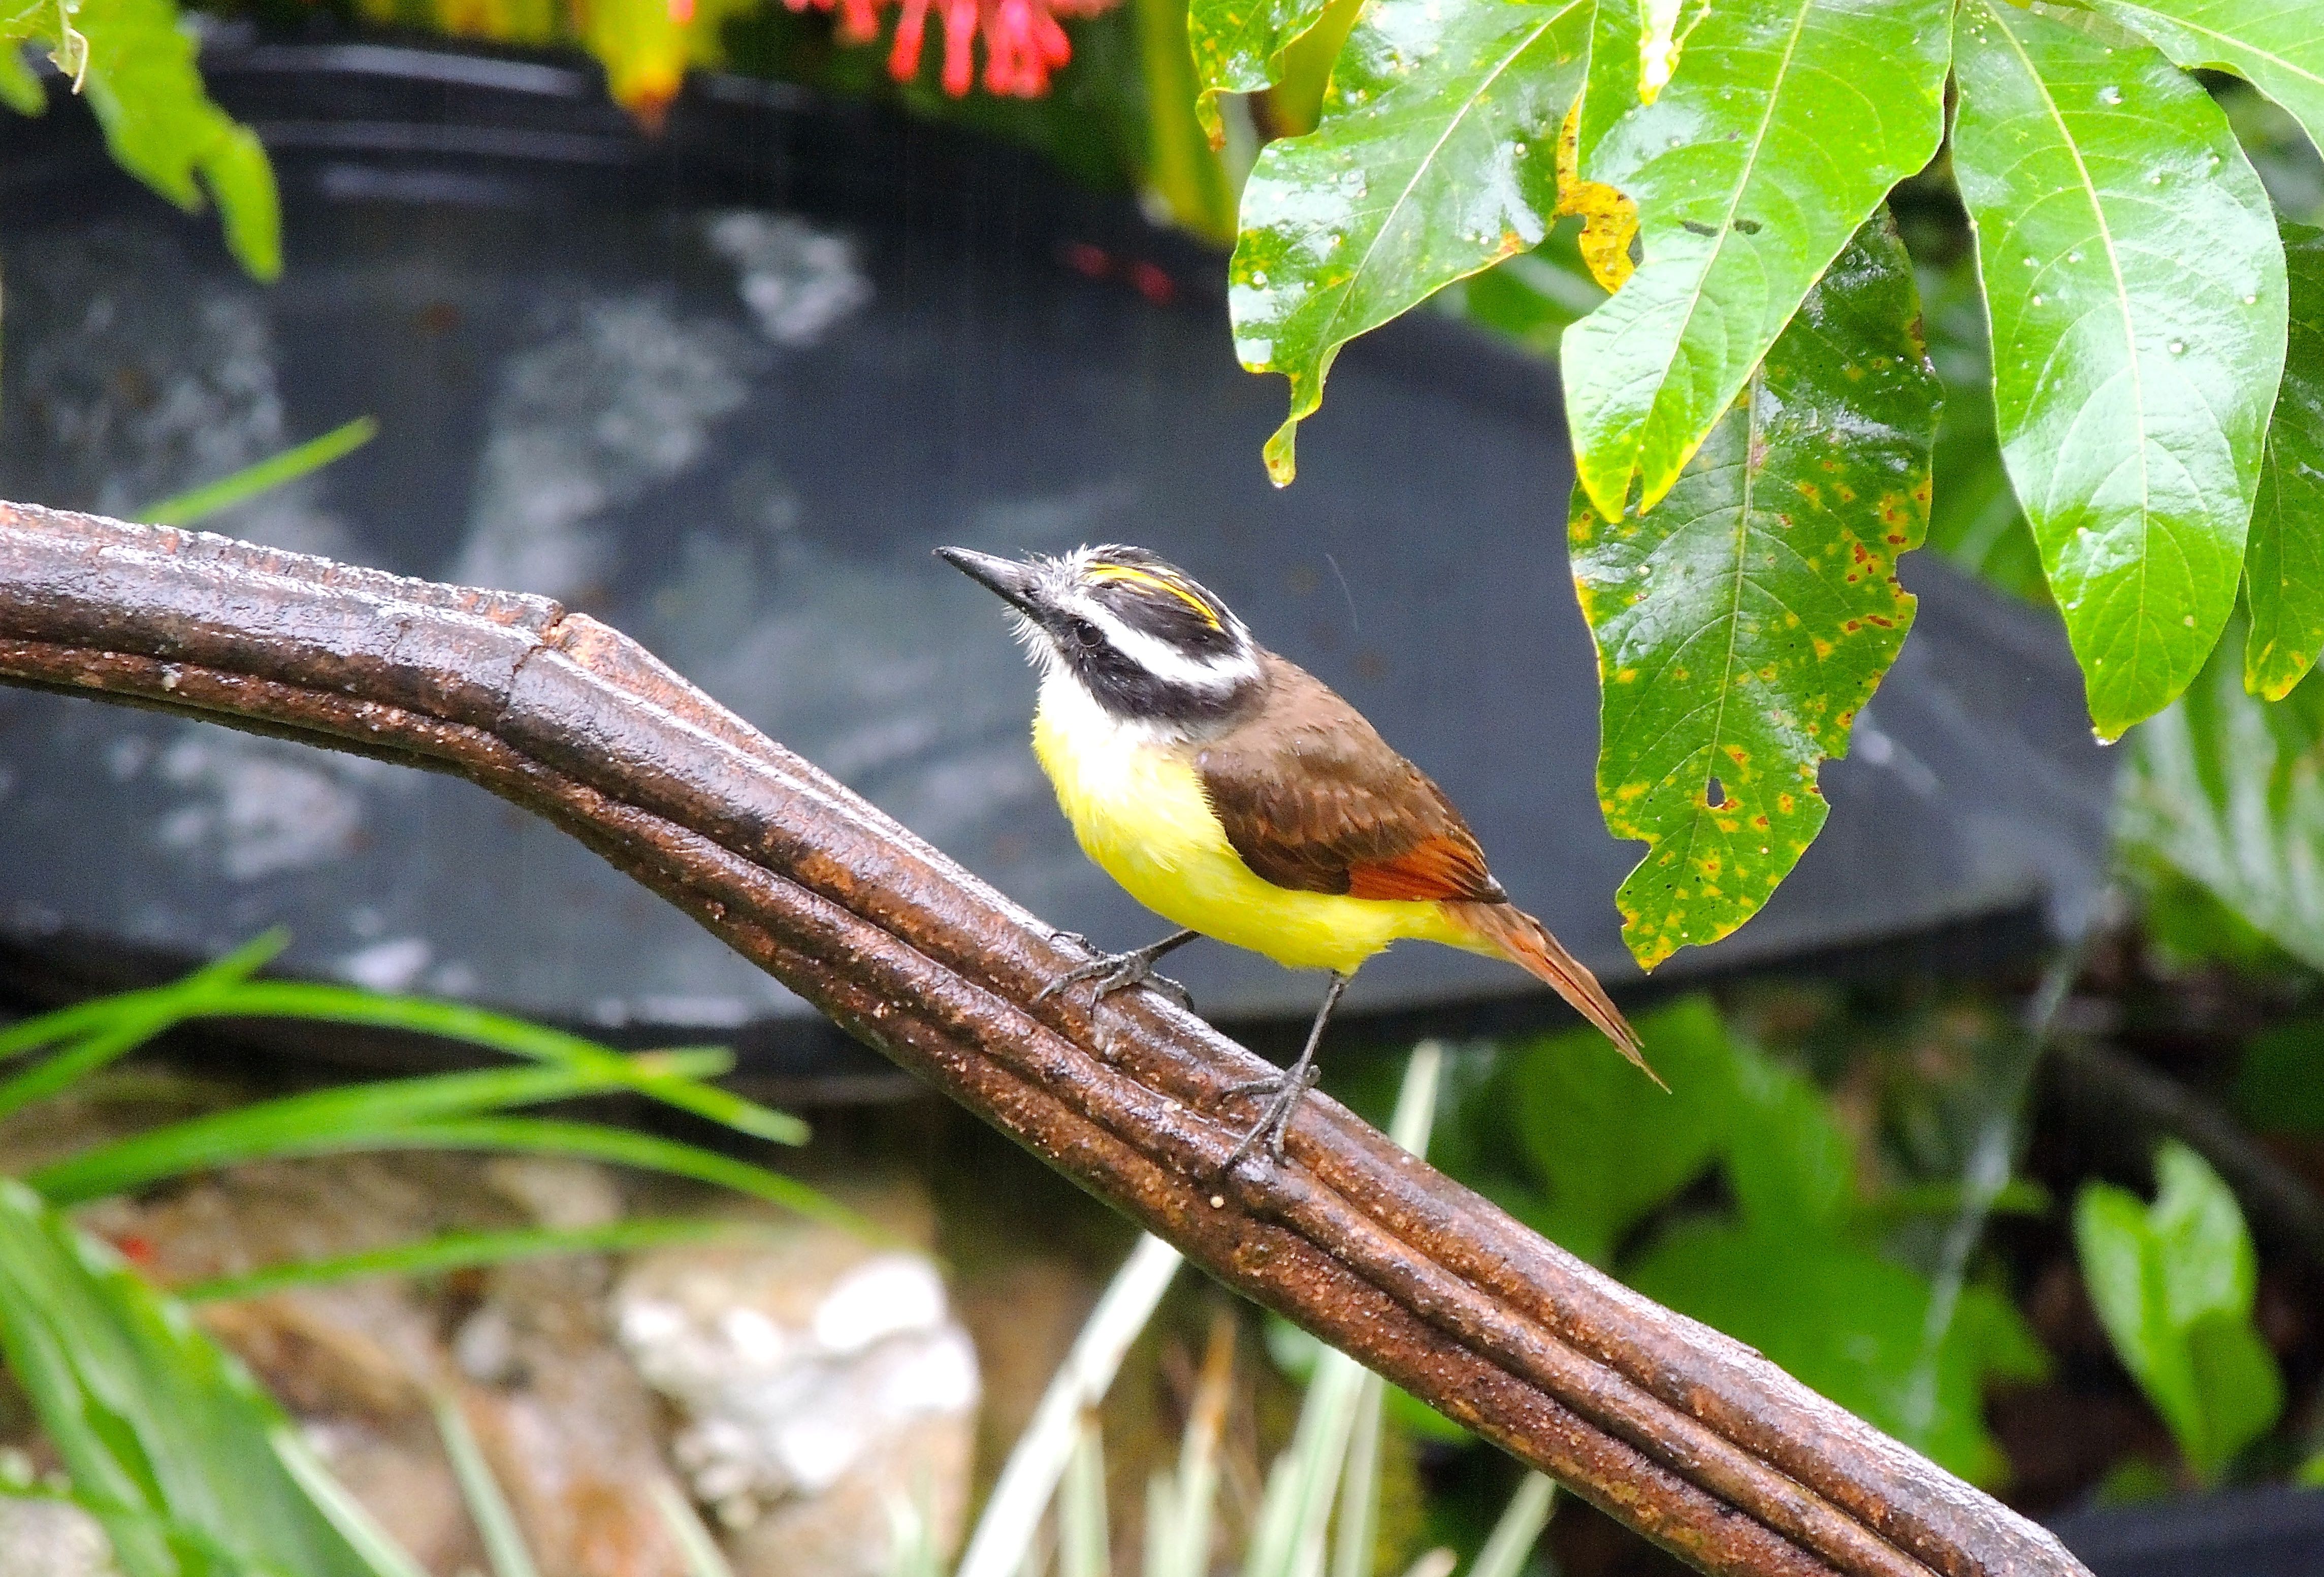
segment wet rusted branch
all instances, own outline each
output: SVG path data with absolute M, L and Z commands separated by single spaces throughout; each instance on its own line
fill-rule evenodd
M 1801 1386 L 1745 1347 L 1631 1293 L 1402 1151 L 1326 1098 L 1306 1102 L 1279 1167 L 1251 1160 L 1217 1175 L 1251 1111 L 1226 1087 L 1265 1071 L 1250 1054 L 1148 992 L 1117 995 L 1093 1014 L 1075 993 L 1035 1002 L 1041 985 L 1086 955 L 841 785 L 724 711 L 617 632 L 542 599 L 413 581 L 193 533 L 0 503 L 0 681 L 76 690 L 458 773 L 563 826 L 876 1047 L 1184 1250 L 1213 1276 L 1337 1345 L 1706 1572 L 1748 1577 L 1840 1572 L 1862 1577 L 2081 1572 L 2052 1536 Z

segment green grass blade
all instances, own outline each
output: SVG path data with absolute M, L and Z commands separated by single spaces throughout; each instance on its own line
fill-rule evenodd
M 1368 1438 L 1375 1453 L 1386 1388 L 1356 1361 L 1337 1351 L 1326 1351 L 1317 1362 L 1290 1446 L 1278 1457 L 1269 1474 L 1243 1571 L 1245 1577 L 1294 1577 L 1322 1568 L 1324 1534 L 1344 1475 L 1351 1488 L 1357 1483 L 1350 1459 L 1353 1442 Z M 1407 1065 L 1390 1126 L 1392 1139 L 1416 1155 L 1425 1155 L 1433 1123 L 1443 1061 L 1443 1047 L 1432 1039 L 1416 1047 Z M 1335 1577 L 1346 1568 L 1368 1571 L 1372 1542 L 1367 1526 L 1377 1475 L 1376 1458 L 1364 1471 L 1363 1505 L 1342 1504 L 1344 1536 L 1334 1566 Z
M 145 1005 L 139 1010 L 127 1013 L 32 1066 L 0 1084 L 0 1118 L 60 1093 L 129 1053 L 175 1022 L 178 1017 L 161 1005 Z
M 808 1185 L 759 1167 L 679 1141 L 609 1126 L 546 1119 L 500 1117 L 430 1120 L 311 1135 L 302 1143 L 281 1145 L 270 1153 L 280 1157 L 420 1149 L 435 1149 L 544 1154 L 595 1160 L 695 1179 L 775 1204 L 801 1216 L 836 1226 L 873 1241 L 890 1241 L 893 1236 Z
M 640 1071 L 620 1053 L 580 1037 L 483 1009 L 420 998 L 379 994 L 324 982 L 254 982 L 204 1006 L 205 1014 L 222 1017 L 283 1017 L 397 1029 L 466 1041 L 526 1060 L 563 1066 L 600 1070 L 636 1093 L 749 1135 L 788 1145 L 805 1143 L 808 1130 L 798 1119 L 688 1078 Z
M 290 944 L 290 934 L 278 927 L 257 936 L 183 979 L 140 991 L 121 991 L 23 1019 L 0 1030 L 0 1062 L 71 1040 L 88 1040 L 133 1022 L 152 1025 L 145 1031 L 151 1037 L 189 1015 L 206 996 L 240 982 Z
M 286 1422 L 275 1429 L 269 1439 L 276 1460 L 351 1548 L 355 1550 L 376 1577 L 429 1577 L 394 1542 L 343 1486 L 329 1472 L 296 1429 Z
M 1434 1124 L 1446 1049 L 1441 1041 L 1431 1039 L 1419 1042 L 1409 1059 L 1388 1129 L 1392 1140 L 1418 1157 L 1425 1157 Z
M 1144 1577 L 1208 1577 L 1220 1478 L 1218 1453 L 1234 1381 L 1235 1322 L 1222 1311 L 1215 1314 L 1202 1370 L 1184 1432 L 1176 1475 L 1157 1473 L 1149 1485 L 1149 1507 L 1159 1507 L 1160 1516 L 1149 1515 Z
M 627 1082 L 565 1067 L 503 1068 L 354 1085 L 309 1093 L 199 1117 L 86 1150 L 32 1174 L 25 1181 L 55 1205 L 67 1206 L 124 1192 L 187 1172 L 285 1155 L 315 1153 L 315 1146 L 333 1134 L 374 1135 L 411 1123 L 623 1088 Z M 688 1069 L 718 1067 L 725 1060 L 721 1053 L 649 1054 Z
M 1108 1577 L 1111 1563 L 1102 1433 L 1094 1408 L 1084 1412 L 1060 1488 L 1057 1509 L 1060 1577 Z
M 259 494 L 322 468 L 370 442 L 379 433 L 377 420 L 366 414 L 318 437 L 206 484 L 152 503 L 130 517 L 145 523 L 186 527 L 241 503 Z
M 540 1577 L 512 1511 L 458 1405 L 454 1397 L 439 1394 L 432 1401 L 438 1432 L 470 1516 L 484 1545 L 493 1577 Z
M 1552 1510 L 1556 1487 L 1554 1481 L 1537 1472 L 1530 1472 L 1522 1482 L 1478 1555 L 1468 1577 L 1517 1577 L 1547 1522 Z
M 247 980 L 287 945 L 287 934 L 275 929 L 172 985 L 99 999 L 0 1028 L 0 1062 L 41 1047 L 80 1042 L 62 1055 L 72 1060 L 0 1086 L 0 1113 L 56 1091 L 134 1047 L 82 1048 L 90 1040 L 140 1023 L 145 1038 L 187 1018 L 290 1018 L 392 1029 L 461 1040 L 528 1061 L 598 1072 L 614 1084 L 750 1136 L 791 1146 L 805 1142 L 808 1130 L 801 1120 L 662 1065 L 643 1065 L 582 1037 L 474 1007 L 413 997 L 384 995 L 327 983 Z
M 712 1218 L 648 1217 L 625 1220 L 581 1228 L 540 1228 L 448 1232 L 383 1249 L 281 1264 L 235 1276 L 217 1277 L 174 1289 L 175 1296 L 188 1303 L 221 1302 L 262 1296 L 283 1290 L 376 1277 L 431 1275 L 535 1258 L 583 1253 L 615 1253 L 742 1236 L 765 1231 L 760 1224 Z
M 1243 1569 L 1243 1577 L 1295 1577 L 1302 1571 L 1320 1566 L 1322 1542 L 1341 1476 L 1365 1372 L 1356 1361 L 1335 1351 L 1324 1351 L 1308 1386 L 1292 1442 L 1271 1467 Z
M 309 1474 L 293 1474 L 281 1453 L 281 1438 L 296 1436 L 285 1415 L 175 1302 L 162 1298 L 104 1247 L 81 1234 L 23 1185 L 0 1180 L 0 1352 L 72 1481 L 106 1527 L 124 1577 L 181 1577 L 189 1568 L 172 1553 L 166 1525 L 175 1524 L 233 1553 L 238 1561 L 305 1577 L 419 1577 L 414 1567 L 384 1543 L 358 1545 L 318 1497 L 336 1488 L 318 1464 Z M 231 1570 L 206 1561 L 191 1569 Z
M 649 1488 L 651 1498 L 679 1547 L 688 1577 L 735 1577 L 731 1565 L 694 1508 L 668 1480 L 659 1479 Z
M 1379 1455 L 1386 1394 L 1385 1382 L 1377 1375 L 1367 1372 L 1360 1381 L 1355 1406 L 1355 1421 L 1350 1439 L 1342 1482 L 1330 1570 L 1333 1577 L 1371 1577 L 1378 1537 L 1380 1482 Z

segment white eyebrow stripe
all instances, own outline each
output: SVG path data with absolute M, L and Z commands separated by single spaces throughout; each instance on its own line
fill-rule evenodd
M 1168 683 L 1212 691 L 1224 691 L 1257 675 L 1257 660 L 1245 650 L 1216 659 L 1193 659 L 1165 641 L 1130 626 L 1093 597 L 1074 596 L 1073 609 L 1100 627 L 1110 644 L 1146 671 Z

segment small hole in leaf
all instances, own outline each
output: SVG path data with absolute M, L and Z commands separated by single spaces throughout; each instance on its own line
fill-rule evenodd
M 1717 776 L 1708 778 L 1705 798 L 1706 805 L 1712 809 L 1723 808 L 1729 803 L 1722 783 Z

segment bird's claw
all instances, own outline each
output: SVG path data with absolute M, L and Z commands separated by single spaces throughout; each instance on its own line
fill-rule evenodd
M 1221 1093 L 1228 1097 L 1263 1093 L 1273 1095 L 1259 1120 L 1250 1129 L 1218 1169 L 1221 1174 L 1231 1172 L 1264 1139 L 1268 1157 L 1278 1164 L 1284 1159 L 1286 1134 L 1301 1097 L 1318 1082 L 1319 1070 L 1311 1065 L 1294 1074 L 1279 1074 L 1231 1085 Z
M 1172 999 L 1181 1007 L 1192 1010 L 1192 997 L 1185 984 L 1156 972 L 1154 956 L 1143 949 L 1102 956 L 1071 969 L 1045 985 L 1033 1000 L 1038 1003 L 1085 981 L 1093 984 L 1093 1004 L 1116 991 L 1142 984 Z

